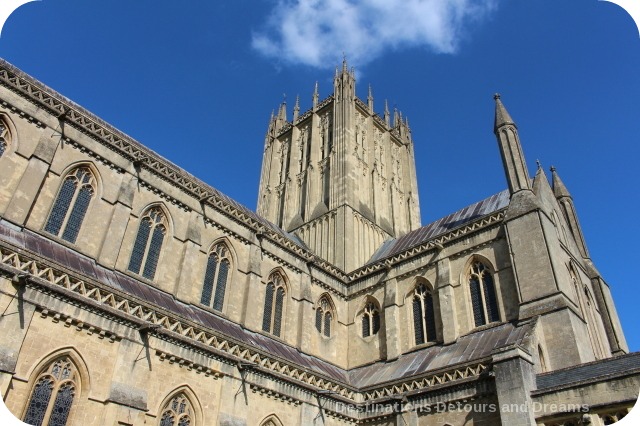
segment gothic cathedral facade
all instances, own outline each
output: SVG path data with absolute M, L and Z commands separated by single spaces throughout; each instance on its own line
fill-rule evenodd
M 168 161 L 4 60 L 0 60 L 0 386 L 4 404 L 19 418 L 32 425 L 276 426 L 313 425 L 433 426 L 492 425 L 607 425 L 625 417 L 640 390 L 640 353 L 629 353 L 609 288 L 590 259 L 572 196 L 554 169 L 549 179 L 542 169 L 529 177 L 517 127 L 497 94 L 495 98 L 495 132 L 509 188 L 430 224 L 421 225 L 413 141 L 408 120 L 397 111 L 375 114 L 371 89 L 365 103 L 356 96 L 355 74 L 345 63 L 335 73 L 333 93 L 321 100 L 316 85 L 310 110 L 301 113 L 297 101 L 290 120 L 284 104 L 271 118 L 266 135 L 257 209 L 255 213 Z

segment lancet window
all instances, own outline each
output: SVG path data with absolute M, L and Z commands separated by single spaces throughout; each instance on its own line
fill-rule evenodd
M 7 126 L 1 121 L 0 122 L 0 156 L 1 158 L 6 151 L 8 147 L 8 143 L 9 137 Z
M 365 306 L 361 319 L 362 323 L 362 337 L 368 337 L 377 334 L 380 328 L 380 315 L 378 310 L 373 302 L 368 302 Z
M 208 258 L 207 267 L 205 274 L 201 299 L 203 305 L 209 306 L 218 311 L 222 311 L 224 303 L 225 294 L 231 266 L 231 257 L 227 246 L 223 243 L 218 243 L 212 250 Z
M 53 206 L 47 222 L 45 226 L 45 231 L 51 234 L 59 236 L 64 240 L 71 243 L 75 243 L 88 208 L 90 202 L 96 190 L 96 181 L 94 176 L 88 167 L 84 166 L 71 171 L 64 180 Z
M 63 357 L 52 362 L 46 370 L 37 377 L 23 420 L 27 424 L 38 426 L 45 424 L 52 426 L 66 426 L 79 384 L 79 376 L 76 367 L 68 357 Z
M 153 280 L 156 270 L 162 246 L 167 230 L 166 218 L 162 210 L 158 206 L 150 209 L 142 216 L 128 267 L 129 271 L 139 274 L 148 279 Z
M 435 313 L 434 306 L 434 298 L 433 293 L 426 284 L 422 283 L 415 288 L 412 303 L 415 340 L 417 346 L 426 342 L 436 342 L 436 337 Z
M 469 271 L 468 276 L 474 320 L 476 327 L 500 320 L 494 281 L 491 271 L 481 261 L 474 261 Z
M 320 299 L 319 305 L 316 308 L 316 312 L 315 325 L 318 332 L 322 335 L 326 337 L 331 337 L 331 327 L 333 316 L 331 305 L 326 296 L 325 296 Z
M 172 398 L 166 405 L 161 412 L 159 426 L 189 426 L 193 425 L 193 417 L 194 417 L 192 405 L 184 393 L 180 393 Z
M 284 279 L 280 274 L 276 273 L 269 278 L 266 288 L 262 330 L 279 337 L 281 336 L 283 310 L 284 308 L 284 298 L 286 293 Z

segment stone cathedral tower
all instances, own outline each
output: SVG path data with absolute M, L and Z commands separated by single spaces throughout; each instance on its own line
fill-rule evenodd
M 354 70 L 349 70 L 345 60 L 341 70 L 336 69 L 333 94 L 319 103 L 317 83 L 314 93 L 312 109 L 303 114 L 299 114 L 299 104 L 296 100 L 292 122 L 287 121 L 286 104 L 282 104 L 277 115 L 272 116 L 266 136 L 257 213 L 288 231 L 298 235 L 315 254 L 346 271 L 351 271 L 365 264 L 386 239 L 399 237 L 420 226 L 419 206 L 413 144 L 407 119 L 395 110 L 392 121 L 386 104 L 383 118 L 375 113 L 371 88 L 366 103 L 356 97 Z

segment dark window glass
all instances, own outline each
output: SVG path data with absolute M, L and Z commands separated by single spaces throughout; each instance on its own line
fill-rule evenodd
M 1 158 L 5 151 L 7 146 L 7 145 L 3 138 L 2 140 L 0 137 L 0 156 Z
M 427 341 L 432 342 L 436 341 L 435 311 L 434 310 L 433 296 L 432 293 L 427 293 L 424 298 L 425 320 L 426 329 L 427 335 Z
M 68 382 L 62 385 L 58 390 L 53 408 L 49 422 L 49 426 L 65 426 L 70 412 L 74 397 L 75 389 L 72 383 Z
M 330 337 L 331 333 L 331 322 L 332 316 L 330 312 L 325 313 L 324 324 L 324 334 L 326 337 Z
M 277 289 L 277 293 L 274 317 L 274 327 L 273 334 L 279 337 L 281 332 L 281 326 L 283 306 L 284 298 L 284 293 L 285 295 L 284 289 L 281 287 Z
M 485 299 L 487 306 L 487 312 L 489 322 L 499 321 L 499 314 L 496 297 L 494 283 L 492 278 L 490 274 L 485 271 L 483 278 L 483 287 Z
M 378 311 L 377 310 L 373 312 L 372 317 L 372 321 L 373 325 L 372 330 L 372 334 L 377 334 L 380 328 L 380 316 Z
M 213 289 L 213 283 L 217 267 L 218 262 L 216 254 L 213 254 L 208 257 L 207 268 L 206 270 L 201 299 L 201 303 L 204 305 L 210 306 Z
M 263 320 L 262 330 L 266 332 L 271 332 L 271 322 L 273 307 L 273 299 L 275 290 L 275 286 L 271 283 L 268 283 L 266 289 L 265 302 Z
M 216 286 L 214 305 L 213 308 L 216 310 L 221 311 L 223 307 L 226 287 L 229 268 L 230 265 L 228 259 L 223 259 L 220 265 L 220 269 Z
M 36 426 L 41 426 L 49 403 L 54 385 L 54 383 L 51 377 L 46 376 L 41 378 L 40 378 L 36 384 L 24 418 L 25 423 Z
M 64 182 L 52 209 L 49 219 L 45 227 L 45 231 L 58 236 L 64 220 L 66 216 L 76 189 L 76 180 L 69 176 Z
M 151 218 L 145 217 L 141 221 L 134 245 L 128 269 L 136 274 L 140 272 L 140 268 L 145 254 L 147 243 L 151 229 Z
M 154 277 L 160 254 L 164 237 L 164 228 L 161 226 L 156 226 L 154 230 L 150 245 L 149 246 L 147 258 L 143 272 L 143 276 L 148 279 L 152 280 Z
M 321 308 L 319 306 L 316 310 L 316 312 L 315 325 L 318 332 L 321 332 L 322 330 L 322 320 L 323 312 Z
M 476 328 L 477 326 L 485 325 L 484 312 L 484 308 L 482 302 L 480 291 L 481 291 L 479 279 L 475 276 L 470 277 L 470 287 L 472 304 L 475 324 Z
M 167 412 L 164 412 L 161 418 L 160 426 L 175 426 L 175 421 L 174 414 L 169 411 L 165 411 Z
M 368 337 L 370 334 L 370 319 L 369 314 L 366 314 L 362 316 L 362 333 L 363 337 Z
M 75 243 L 76 240 L 92 196 L 92 192 L 91 188 L 85 186 L 80 189 L 74 205 L 71 211 L 67 224 L 63 233 L 62 238 L 68 242 Z
M 416 345 L 424 344 L 424 335 L 423 324 L 422 317 L 423 319 L 422 310 L 422 302 L 419 296 L 415 296 L 413 299 L 413 307 L 414 329 L 415 339 Z
M 178 423 L 178 426 L 190 426 L 191 422 L 189 417 L 188 416 L 185 416 L 181 417 Z

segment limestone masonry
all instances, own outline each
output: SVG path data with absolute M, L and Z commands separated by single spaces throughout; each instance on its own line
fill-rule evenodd
M 591 260 L 571 195 L 553 168 L 549 180 L 542 169 L 529 177 L 517 127 L 497 94 L 494 128 L 509 188 L 432 223 L 421 226 L 413 140 L 408 120 L 397 111 L 375 114 L 371 88 L 366 102 L 356 97 L 354 72 L 344 63 L 336 72 L 332 96 L 320 100 L 316 84 L 310 111 L 301 112 L 297 101 L 290 118 L 284 103 L 270 121 L 265 140 L 256 214 L 163 158 L 7 62 L 0 59 L 0 389 L 5 405 L 19 418 L 33 425 L 281 426 L 308 425 L 488 425 L 608 425 L 627 415 L 640 391 L 640 353 L 629 353 L 609 288 Z

